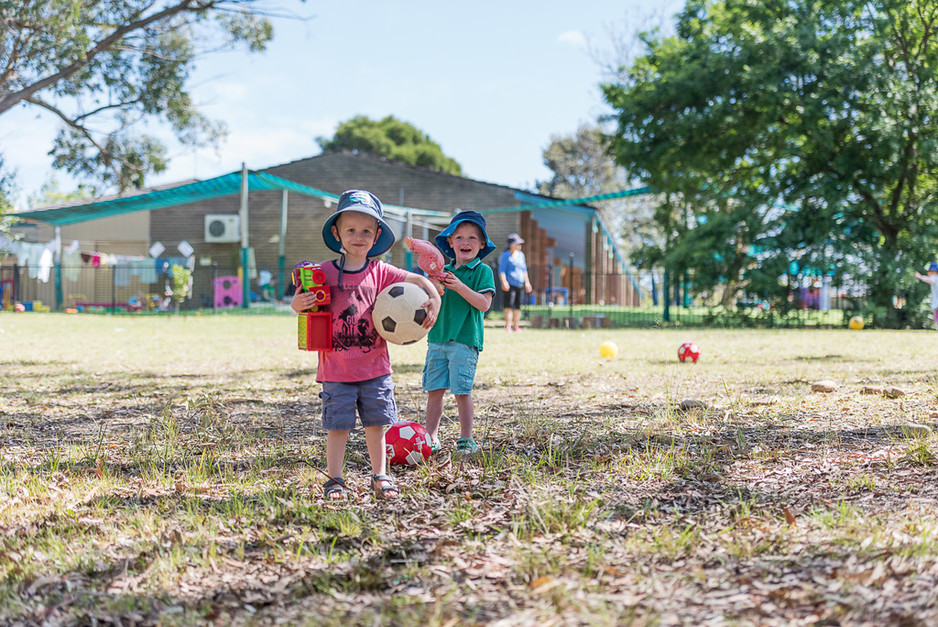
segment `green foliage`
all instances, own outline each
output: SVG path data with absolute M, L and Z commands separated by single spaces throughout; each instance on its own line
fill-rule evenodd
M 172 266 L 172 291 L 173 297 L 178 307 L 189 297 L 192 285 L 192 273 L 189 269 L 174 263 Z
M 357 116 L 339 125 L 333 139 L 318 138 L 317 142 L 324 151 L 358 151 L 386 158 L 390 161 L 408 164 L 455 175 L 462 175 L 461 165 L 453 159 L 444 155 L 440 146 L 427 135 L 409 123 L 388 116 L 378 121 L 372 120 L 366 116 Z
M 53 174 L 49 179 L 41 188 L 38 193 L 30 196 L 27 200 L 27 205 L 31 208 L 35 208 L 61 204 L 69 201 L 89 199 L 97 195 L 95 186 L 80 184 L 75 190 L 68 192 L 62 190 L 56 177 Z
M 552 137 L 549 145 L 543 152 L 544 163 L 553 173 L 551 179 L 537 182 L 538 192 L 557 198 L 578 198 L 619 191 L 636 186 L 625 169 L 617 166 L 609 151 L 609 139 L 603 132 L 601 126 L 580 126 L 574 135 Z M 602 211 L 604 217 L 628 248 L 633 251 L 645 246 L 660 247 L 663 242 L 661 230 L 653 218 L 655 199 L 650 195 L 640 195 L 592 203 Z
M 12 220 L 9 216 L 14 211 L 9 196 L 13 189 L 13 174 L 6 168 L 2 154 L 0 154 L 0 234 L 8 232 Z M 0 255 L 5 255 L 6 251 L 0 250 Z
M 795 259 L 803 267 L 833 268 L 839 276 L 860 277 L 869 283 L 871 300 L 885 312 L 877 324 L 902 324 L 892 298 L 912 282 L 908 269 L 935 257 L 930 249 L 938 232 L 938 204 L 932 199 L 938 182 L 938 131 L 932 122 L 938 111 L 933 69 L 938 61 L 938 47 L 930 35 L 938 24 L 938 4 L 924 0 L 754 2 L 690 0 L 677 20 L 674 37 L 643 36 L 646 53 L 603 89 L 607 100 L 617 111 L 618 128 L 613 146 L 617 162 L 654 187 L 682 199 L 696 215 L 708 215 L 707 225 L 691 224 L 694 235 L 673 228 L 663 256 L 667 262 L 688 264 L 697 290 L 711 288 L 721 281 L 740 282 L 750 290 L 779 292 L 785 266 Z M 705 259 L 707 253 L 723 257 L 725 265 Z M 740 257 L 740 250 L 754 255 L 747 264 Z
M 579 128 L 574 136 L 552 136 L 550 144 L 543 152 L 544 164 L 554 173 L 550 180 L 538 182 L 538 189 L 541 193 L 563 198 L 595 195 L 612 191 L 617 191 L 627 184 L 627 177 L 625 171 L 617 165 L 608 153 L 607 139 L 599 127 L 583 126 Z
M 146 123 L 166 123 L 184 145 L 216 144 L 225 131 L 223 126 L 212 122 L 197 111 L 185 83 L 199 56 L 211 50 L 242 43 L 252 51 L 261 51 L 272 38 L 272 26 L 257 7 L 259 0 L 176 0 L 156 4 L 143 0 L 107 0 L 91 3 L 78 0 L 25 0 L 12 9 L 11 3 L 0 3 L 4 20 L 3 53 L 5 72 L 0 75 L 0 115 L 18 105 L 42 108 L 59 118 L 63 125 L 50 152 L 56 168 L 121 189 L 144 184 L 146 176 L 166 169 L 166 150 L 157 140 L 134 131 Z

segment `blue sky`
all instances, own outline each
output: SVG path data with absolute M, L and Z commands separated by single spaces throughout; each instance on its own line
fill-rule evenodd
M 319 154 L 315 137 L 331 137 L 339 123 L 359 114 L 378 119 L 391 114 L 420 128 L 462 165 L 465 177 L 527 189 L 550 175 L 541 157 L 553 135 L 567 135 L 606 112 L 598 86 L 604 77 L 601 59 L 613 59 L 613 32 L 626 36 L 648 26 L 669 24 L 682 3 L 675 0 L 542 0 L 460 3 L 417 1 L 380 2 L 360 0 L 289 2 L 279 4 L 311 19 L 305 21 L 275 20 L 275 38 L 267 52 L 256 56 L 238 51 L 214 55 L 201 62 L 191 81 L 194 96 L 204 114 L 226 123 L 230 134 L 218 150 L 184 151 L 171 146 L 171 167 L 149 183 L 165 183 L 191 178 L 208 178 L 239 169 L 242 162 L 259 169 Z M 52 175 L 48 151 L 58 126 L 54 118 L 19 108 L 0 117 L 0 149 L 19 177 L 18 208 Z M 76 183 L 61 172 L 54 174 L 62 189 L 71 189 Z

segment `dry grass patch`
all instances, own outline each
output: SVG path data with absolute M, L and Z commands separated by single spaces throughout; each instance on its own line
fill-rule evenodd
M 0 314 L 0 447 L 0 623 L 103 624 L 512 624 L 928 624 L 938 621 L 938 523 L 938 442 L 932 433 L 938 414 L 938 378 L 933 374 L 934 333 L 873 331 L 528 331 L 520 335 L 488 332 L 477 378 L 477 432 L 483 452 L 472 462 L 454 462 L 450 457 L 458 429 L 450 403 L 443 423 L 444 453 L 421 468 L 393 469 L 405 496 L 394 506 L 376 502 L 367 488 L 368 464 L 362 437 L 352 434 L 347 475 L 353 497 L 347 507 L 321 501 L 323 443 L 313 355 L 295 351 L 291 317 L 125 317 Z M 424 403 L 420 382 L 424 346 L 391 347 L 402 419 L 421 419 Z M 697 365 L 677 363 L 676 346 L 692 338 L 704 352 Z M 620 346 L 617 360 L 602 359 L 598 346 L 607 339 Z M 835 381 L 833 393 L 811 392 L 813 381 Z

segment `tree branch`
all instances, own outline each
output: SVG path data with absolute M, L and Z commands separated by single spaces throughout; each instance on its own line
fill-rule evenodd
M 104 105 L 74 117 L 74 122 L 77 124 L 88 118 L 95 116 L 105 111 L 116 109 L 122 109 L 131 105 L 141 102 L 141 98 L 137 98 L 137 99 Z M 30 102 L 34 102 L 32 99 L 26 99 Z
M 182 0 L 177 4 L 166 8 L 149 16 L 118 27 L 108 36 L 102 39 L 87 51 L 83 56 L 57 72 L 34 83 L 17 92 L 12 92 L 0 95 L 0 115 L 17 104 L 32 97 L 35 93 L 71 76 L 87 65 L 98 55 L 106 51 L 128 34 L 146 27 L 156 22 L 168 19 L 180 13 L 204 11 L 216 5 L 219 0 Z
M 81 133 L 99 152 L 102 156 L 106 165 L 114 172 L 119 181 L 121 177 L 121 172 L 118 164 L 124 165 L 134 171 L 141 171 L 140 167 L 119 157 L 98 142 L 84 125 L 78 123 L 53 105 L 34 97 L 28 97 L 25 101 L 45 109 L 57 116 L 69 127 Z

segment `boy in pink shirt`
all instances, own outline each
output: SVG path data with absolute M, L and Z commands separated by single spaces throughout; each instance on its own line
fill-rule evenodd
M 399 496 L 399 490 L 386 472 L 385 428 L 397 420 L 397 410 L 393 392 L 392 372 L 386 342 L 375 330 L 371 316 L 377 294 L 390 284 L 403 281 L 416 284 L 427 292 L 428 298 L 424 305 L 428 314 L 422 326 L 430 329 L 437 318 L 441 301 L 436 289 L 425 277 L 370 258 L 385 253 L 395 242 L 394 234 L 383 219 L 383 208 L 378 198 L 365 190 L 348 190 L 340 196 L 336 210 L 324 224 L 322 232 L 327 247 L 340 254 L 339 258 L 322 264 L 330 288 L 333 337 L 333 350 L 319 352 L 317 382 L 321 383 L 323 426 L 327 431 L 326 460 L 329 479 L 324 485 L 324 497 L 331 500 L 348 499 L 347 487 L 342 477 L 347 439 L 350 432 L 356 425 L 356 410 L 362 424 L 372 469 L 372 487 L 377 498 L 393 498 Z M 314 292 L 295 293 L 290 306 L 298 313 L 307 310 L 316 304 Z

